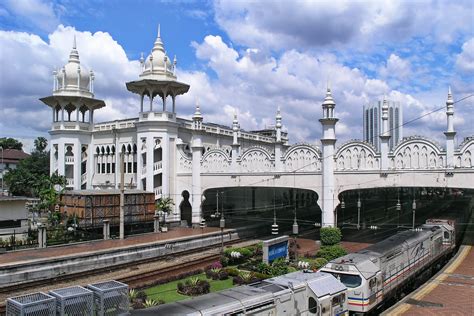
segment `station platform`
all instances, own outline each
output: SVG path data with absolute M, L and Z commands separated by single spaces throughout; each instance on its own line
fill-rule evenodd
M 428 315 L 474 315 L 474 246 L 465 245 L 461 247 L 456 256 L 439 272 L 421 287 L 403 299 L 381 315 L 394 316 L 403 315 L 407 316 Z
M 117 239 L 99 240 L 56 246 L 39 249 L 39 248 L 16 251 L 8 252 L 0 255 L 0 267 L 6 265 L 24 263 L 39 260 L 67 257 L 72 255 L 78 257 L 107 250 L 125 248 L 132 246 L 151 244 L 159 242 L 169 241 L 185 237 L 198 236 L 206 234 L 220 232 L 219 228 L 212 227 L 198 228 L 184 228 L 178 227 L 170 229 L 167 233 L 152 233 L 140 235 L 128 236 L 123 240 Z

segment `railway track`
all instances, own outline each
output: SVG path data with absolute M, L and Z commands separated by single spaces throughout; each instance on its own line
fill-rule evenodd
M 39 287 L 61 281 L 62 282 L 76 279 L 80 277 L 99 275 L 105 273 L 123 269 L 132 268 L 138 265 L 163 260 L 167 260 L 186 255 L 205 252 L 205 251 L 213 249 L 220 248 L 219 246 L 213 245 L 212 246 L 208 246 L 197 249 L 187 250 L 181 251 L 171 255 L 145 259 L 133 262 L 115 265 L 110 267 L 96 269 L 89 271 L 74 273 L 53 278 L 37 280 L 29 282 L 22 283 L 1 287 L 0 288 L 0 294 L 7 294 L 13 292 L 17 292 L 20 290 L 25 290 Z M 237 240 L 229 241 L 224 243 L 224 247 L 230 245 L 244 241 L 246 239 L 239 239 Z
M 157 261 L 166 261 L 188 255 L 203 253 L 203 255 L 193 260 L 181 263 L 179 265 L 169 266 L 142 273 L 139 271 L 135 274 L 120 278 L 115 279 L 128 284 L 130 288 L 141 288 L 162 282 L 171 277 L 178 277 L 183 274 L 197 271 L 208 266 L 220 258 L 220 253 L 205 254 L 207 251 L 220 249 L 220 246 L 213 245 L 191 250 L 184 251 L 171 255 L 141 260 L 131 263 L 122 264 L 111 267 L 84 272 L 76 273 L 55 278 L 29 282 L 0 288 L 0 294 L 18 293 L 20 291 L 26 291 L 30 289 L 38 288 L 59 282 L 72 281 L 76 279 L 98 275 L 119 270 L 128 269 L 133 270 L 136 266 Z M 245 242 L 246 238 L 225 242 L 224 246 Z M 6 311 L 6 301 L 0 302 L 0 315 L 5 315 Z
M 205 268 L 220 258 L 220 254 L 211 254 L 203 257 L 200 257 L 198 261 L 194 260 L 194 261 L 185 262 L 177 266 L 171 266 L 160 269 L 118 279 L 118 281 L 128 284 L 130 288 L 141 288 L 149 286 L 165 281 L 171 277 L 178 277 L 186 273 L 193 272 Z

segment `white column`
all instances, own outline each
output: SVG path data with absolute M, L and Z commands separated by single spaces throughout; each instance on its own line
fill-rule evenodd
M 142 171 L 143 165 L 141 149 L 142 143 L 141 139 L 138 135 L 136 140 L 137 146 L 137 174 L 136 172 L 137 189 L 143 190 L 142 181 Z
M 162 145 L 162 195 L 165 196 L 169 196 L 170 192 L 170 185 L 169 187 L 170 181 L 170 148 L 169 135 L 167 134 L 161 139 Z
M 384 98 L 383 102 L 381 120 L 382 118 L 382 129 L 381 127 L 382 132 L 380 136 L 380 140 L 381 162 L 381 170 L 387 170 L 389 166 L 388 154 L 389 148 L 389 141 L 391 137 L 390 134 L 388 122 L 388 113 L 389 109 L 388 105 L 388 101 Z
M 140 101 L 140 112 L 143 112 L 143 106 L 144 94 L 141 94 Z
M 154 147 L 154 137 L 151 135 L 147 135 L 146 142 L 147 146 L 146 151 L 146 190 L 149 192 L 154 192 L 154 178 L 153 169 Z
M 52 140 L 50 143 L 50 175 L 52 175 L 53 174 L 55 170 L 54 165 L 55 161 L 55 157 L 54 152 L 55 152 L 55 148 L 54 146 L 55 144 Z
M 322 166 L 323 170 L 322 187 L 322 197 L 320 197 L 322 200 L 322 227 L 334 226 L 335 222 L 334 213 L 334 197 L 334 147 L 336 140 L 334 139 L 322 139 L 321 141 L 323 145 L 323 161 Z
M 199 132 L 195 132 L 193 136 L 192 147 L 192 210 L 192 222 L 194 226 L 200 223 L 202 215 L 201 208 L 202 198 L 201 193 L 202 195 L 201 180 L 200 176 L 201 170 L 201 165 L 202 147 L 203 149 L 202 143 L 201 136 Z
M 59 141 L 58 144 L 58 174 L 62 176 L 65 176 L 65 145 L 63 141 Z
M 95 173 L 96 167 L 94 156 L 95 155 L 94 146 L 92 146 L 93 142 L 93 135 L 87 149 L 88 158 L 87 156 L 86 169 L 87 174 L 86 179 L 87 177 L 86 189 L 91 189 L 93 188 L 92 184 L 92 180 Z
M 74 156 L 74 167 L 73 171 L 74 187 L 75 190 L 80 190 L 81 188 L 81 145 L 80 143 L 77 139 L 74 144 L 73 152 Z
M 172 97 L 172 112 L 175 113 L 176 113 L 175 103 L 176 99 L 176 97 L 174 94 Z
M 454 168 L 454 140 L 456 133 L 454 129 L 454 103 L 451 92 L 451 88 L 449 86 L 448 97 L 446 103 L 447 127 L 447 131 L 444 133 L 446 137 L 446 168 Z

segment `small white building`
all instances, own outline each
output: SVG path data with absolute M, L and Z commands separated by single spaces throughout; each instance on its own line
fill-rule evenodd
M 28 211 L 26 205 L 28 201 L 32 200 L 31 198 L 19 196 L 0 196 L 0 239 L 4 240 L 8 240 L 13 234 L 15 234 L 16 239 L 26 239 L 26 235 L 29 226 L 28 221 Z

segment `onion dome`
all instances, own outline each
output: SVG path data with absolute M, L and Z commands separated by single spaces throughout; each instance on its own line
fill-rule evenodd
M 88 70 L 88 69 L 80 64 L 79 54 L 77 50 L 75 35 L 73 45 L 69 58 L 68 63 L 60 69 L 53 72 L 56 82 L 54 94 L 67 95 L 84 95 L 93 97 L 91 80 L 93 80 L 94 76 L 93 72 Z
M 175 57 L 172 63 L 170 59 L 166 54 L 163 42 L 161 38 L 160 31 L 160 26 L 158 26 L 158 34 L 153 47 L 151 53 L 144 61 L 142 60 L 142 65 L 143 71 L 140 77 L 149 77 L 152 79 L 157 76 L 162 77 L 171 77 L 171 79 L 176 79 L 175 72 L 175 67 L 177 62 Z

